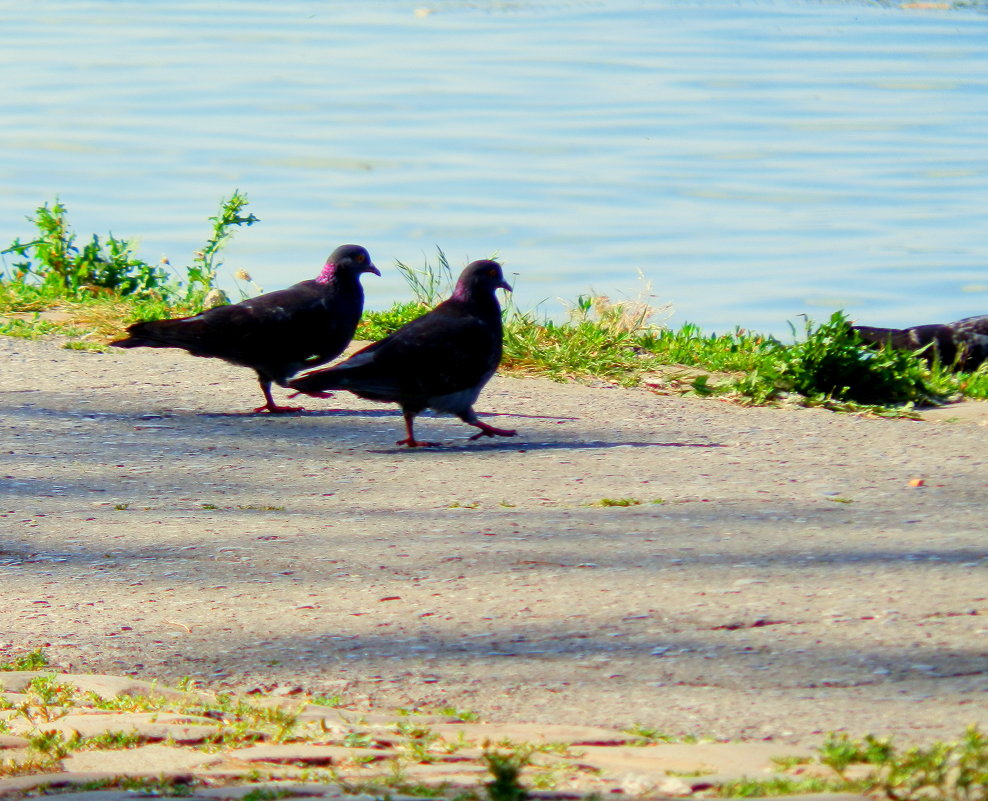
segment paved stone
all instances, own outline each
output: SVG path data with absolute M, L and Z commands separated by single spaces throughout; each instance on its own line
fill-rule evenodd
M 221 754 L 207 754 L 202 752 L 162 745 L 148 745 L 136 748 L 121 750 L 91 751 L 76 752 L 62 760 L 62 767 L 69 772 L 99 772 L 135 776 L 156 776 L 176 772 L 185 772 L 218 764 L 224 761 L 225 757 Z
M 72 685 L 82 693 L 93 692 L 104 698 L 113 698 L 119 696 L 134 696 L 161 697 L 171 700 L 179 700 L 189 698 L 189 693 L 171 688 L 163 687 L 154 682 L 143 681 L 127 677 L 99 674 L 82 674 L 56 673 L 59 683 Z M 0 671 L 0 686 L 6 691 L 23 693 L 34 678 L 53 675 L 53 671 Z
M 369 761 L 379 761 L 397 756 L 396 751 L 384 749 L 354 748 L 336 745 L 320 745 L 300 743 L 290 744 L 270 744 L 232 750 L 226 753 L 231 758 L 251 762 L 290 763 L 301 763 L 309 765 L 325 765 Z
M 215 722 L 208 719 L 165 713 L 118 713 L 96 712 L 87 714 L 70 714 L 45 725 L 46 729 L 59 731 L 69 736 L 75 733 L 82 737 L 96 737 L 110 733 L 136 734 L 143 741 L 171 740 L 183 744 L 197 744 L 217 736 L 222 730 Z M 202 719 L 205 723 L 191 722 Z
M 546 724 L 501 723 L 496 727 L 498 740 L 509 740 L 513 742 L 538 744 L 559 743 L 576 746 L 593 745 L 621 745 L 641 739 L 633 735 L 605 728 Z M 474 723 L 451 723 L 429 726 L 431 731 L 450 741 L 455 741 L 461 737 L 470 742 L 480 743 L 491 738 L 491 726 Z

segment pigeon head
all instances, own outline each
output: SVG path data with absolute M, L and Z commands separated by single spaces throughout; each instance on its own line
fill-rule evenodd
M 380 276 L 381 274 L 378 269 L 372 262 L 368 251 L 361 246 L 349 244 L 336 248 L 330 256 L 316 281 L 321 284 L 329 283 L 337 272 L 346 272 L 356 275 L 367 272 Z
M 452 297 L 461 300 L 493 293 L 497 289 L 512 291 L 512 287 L 505 281 L 500 264 L 492 260 L 479 260 L 471 263 L 464 269 L 459 278 Z

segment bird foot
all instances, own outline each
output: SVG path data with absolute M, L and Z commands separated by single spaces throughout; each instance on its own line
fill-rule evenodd
M 255 414 L 265 412 L 273 414 L 280 414 L 297 413 L 305 411 L 304 407 L 288 406 L 279 406 L 275 404 L 266 404 L 254 409 Z
M 327 399 L 334 397 L 334 393 L 326 391 L 309 391 L 305 392 L 297 391 L 288 396 L 290 400 L 302 394 L 312 397 Z
M 470 437 L 470 441 L 476 440 L 482 437 L 488 437 L 501 436 L 508 437 L 518 435 L 515 430 L 500 429 L 478 421 L 474 425 L 482 430 L 480 432 Z
M 405 439 L 397 441 L 395 445 L 406 445 L 411 448 L 422 447 L 440 447 L 442 444 L 437 442 L 421 441 L 420 441 L 410 437 Z

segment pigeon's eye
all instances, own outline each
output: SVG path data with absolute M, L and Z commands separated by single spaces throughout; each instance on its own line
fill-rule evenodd
M 355 256 L 355 261 L 359 264 L 365 263 L 366 258 L 363 252 L 357 252 Z
M 493 269 L 489 269 L 488 272 L 489 277 L 493 277 L 491 278 L 497 277 L 497 271 Z

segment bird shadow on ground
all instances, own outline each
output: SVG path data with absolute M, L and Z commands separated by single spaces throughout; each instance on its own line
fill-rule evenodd
M 516 451 L 581 450 L 619 448 L 673 447 L 678 448 L 723 448 L 728 446 L 718 443 L 652 442 L 628 441 L 555 441 L 529 442 L 516 440 L 510 441 L 483 443 L 464 442 L 452 444 L 440 444 L 412 449 L 405 447 L 397 447 L 386 449 L 366 449 L 368 453 L 392 455 L 401 453 L 460 452 Z

